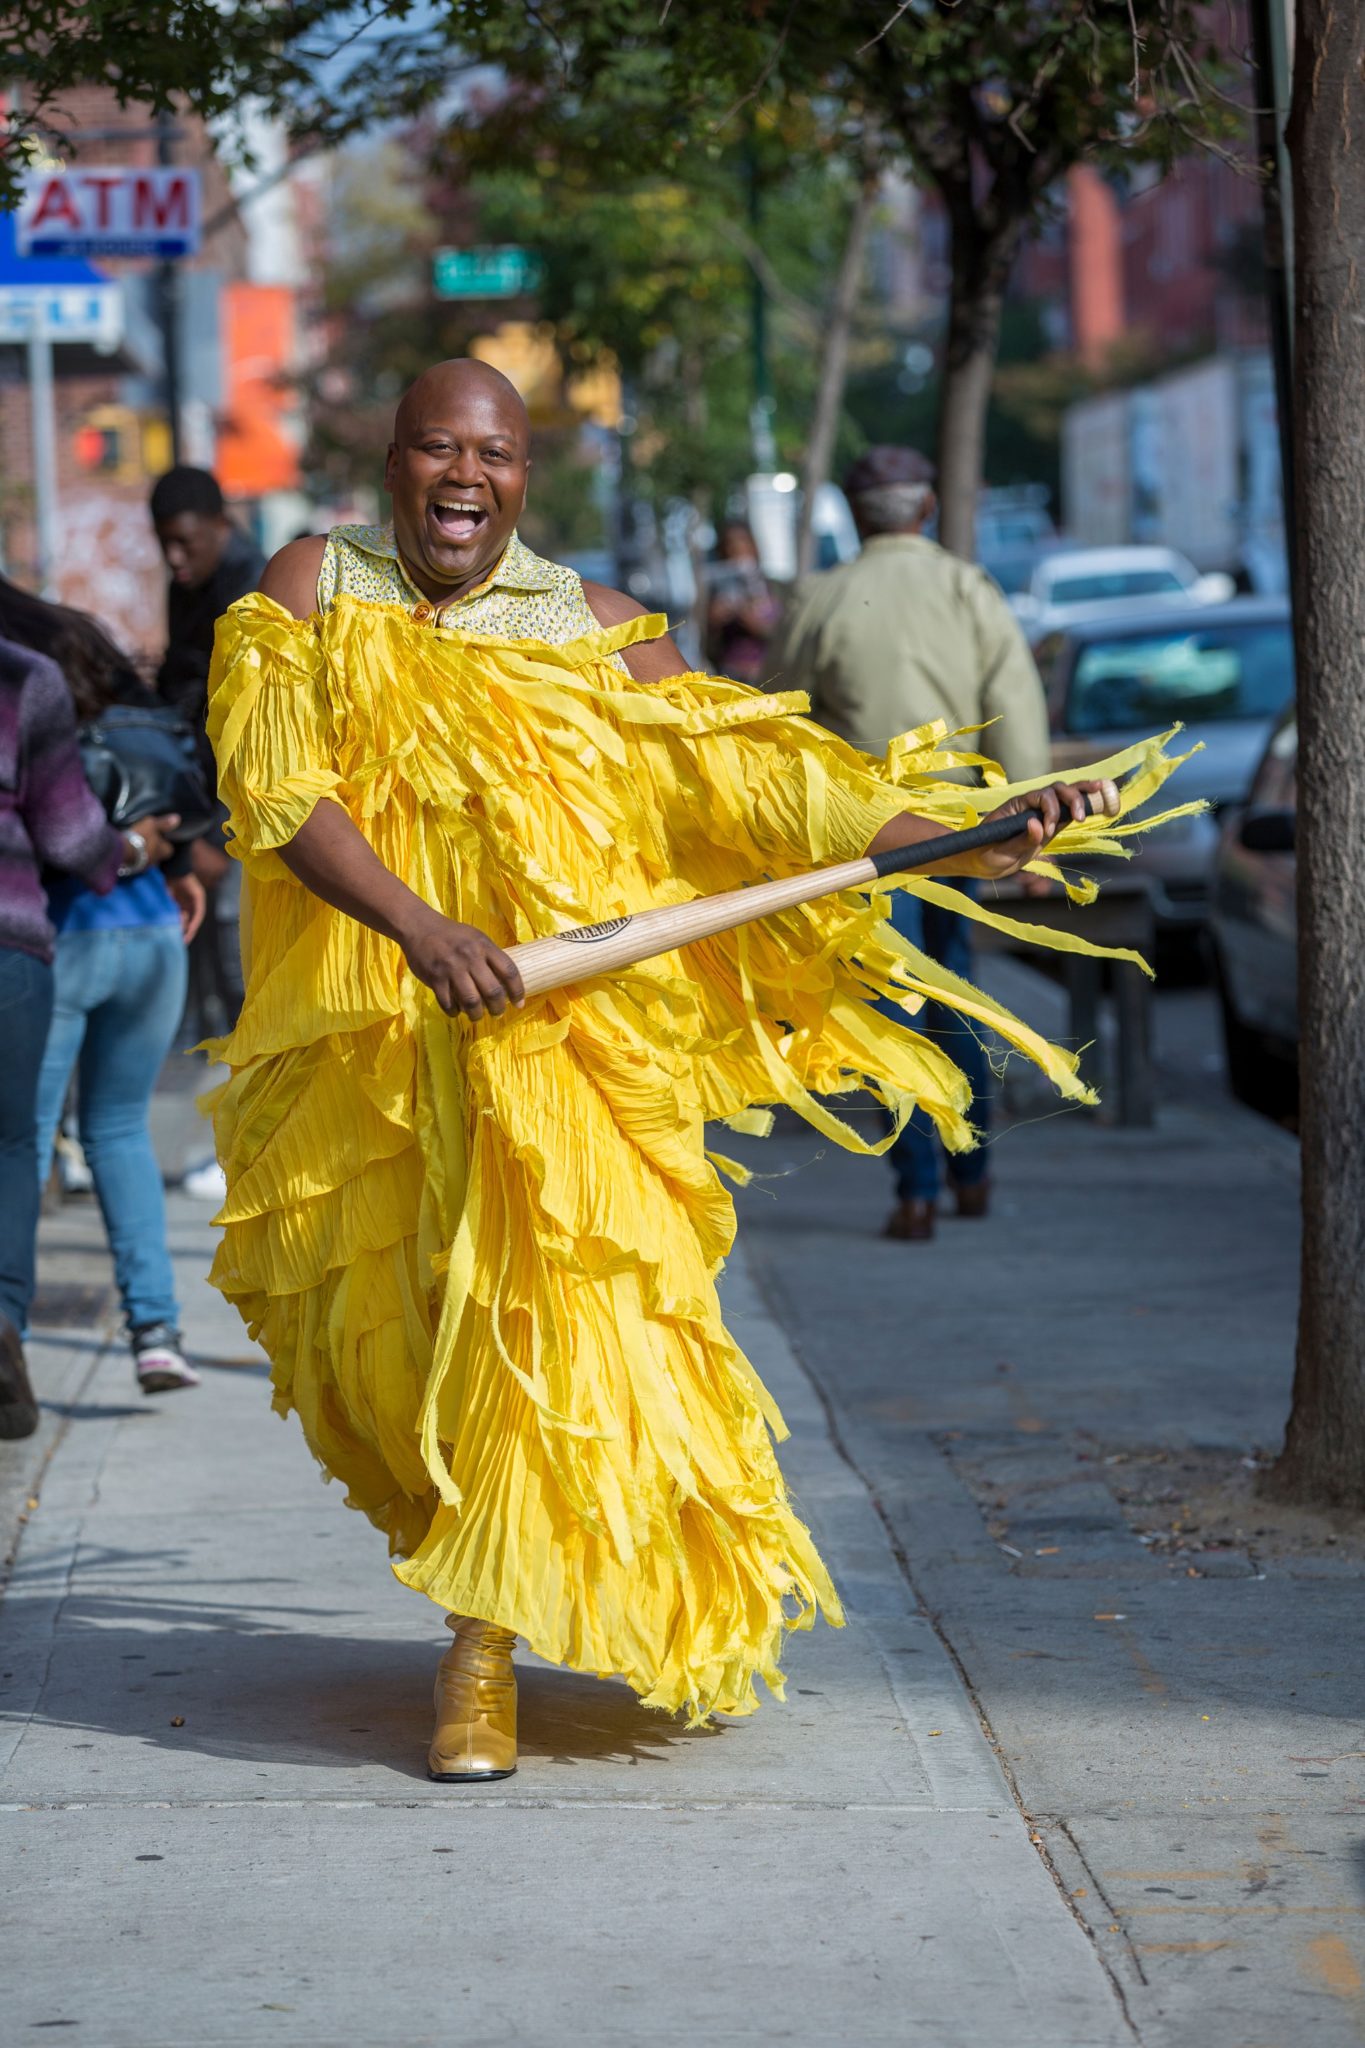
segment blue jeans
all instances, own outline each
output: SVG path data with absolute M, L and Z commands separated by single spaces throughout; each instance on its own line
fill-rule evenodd
M 151 1141 L 147 1115 L 153 1088 L 176 1033 L 184 1003 L 187 974 L 186 950 L 177 926 L 159 925 L 62 934 L 57 941 L 53 1016 L 38 1089 L 38 1180 L 45 1180 L 72 1070 L 77 1070 L 79 1132 L 95 1184 L 129 1329 L 162 1322 L 178 1328 L 178 1308 L 167 1241 L 162 1177 Z
M 46 963 L 15 948 L 0 947 L 0 1137 L 0 1312 L 24 1333 L 34 1287 L 36 1237 L 40 1192 L 37 1164 L 36 1117 L 39 1076 L 53 1003 L 53 969 Z
M 891 893 L 893 926 L 905 939 L 955 975 L 970 980 L 973 965 L 970 920 L 926 902 L 904 889 Z M 971 1084 L 973 1121 L 984 1132 L 990 1124 L 992 1080 L 989 1064 L 976 1027 L 946 1007 L 928 1001 L 911 1022 L 913 1029 L 937 1039 Z M 894 1173 L 900 1199 L 936 1200 L 940 1187 L 940 1143 L 932 1118 L 917 1109 L 886 1155 Z M 951 1177 L 955 1186 L 968 1187 L 981 1183 L 987 1176 L 987 1153 L 980 1145 L 970 1153 L 952 1155 Z M 971 891 L 972 883 L 958 882 L 949 885 Z M 905 1022 L 904 1011 L 890 1011 Z

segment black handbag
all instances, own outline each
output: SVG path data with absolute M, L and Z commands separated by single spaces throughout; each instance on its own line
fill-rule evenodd
M 181 822 L 168 835 L 173 842 L 182 844 L 200 837 L 214 826 L 218 812 L 198 761 L 193 734 L 179 714 L 169 707 L 113 704 L 78 732 L 79 747 L 85 775 L 112 824 L 123 829 L 147 817 L 178 813 Z

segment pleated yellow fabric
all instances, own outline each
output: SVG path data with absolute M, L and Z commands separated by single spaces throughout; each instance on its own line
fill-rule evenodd
M 294 881 L 277 855 L 321 799 L 342 804 L 384 861 L 427 901 L 509 943 L 863 852 L 884 821 L 903 809 L 965 825 L 1000 798 L 941 778 L 966 759 L 937 729 L 909 735 L 874 763 L 800 717 L 805 701 L 695 674 L 642 687 L 610 657 L 663 623 L 646 620 L 561 647 L 419 627 L 401 607 L 340 598 L 323 619 L 299 622 L 259 595 L 235 604 L 220 626 L 209 713 L 234 850 L 246 869 L 247 1004 L 220 1053 L 232 1071 L 213 1108 L 229 1190 L 214 1277 L 271 1358 L 276 1409 L 296 1410 L 316 1458 L 388 1537 L 398 1577 L 442 1606 L 510 1627 L 551 1660 L 625 1677 L 648 1704 L 691 1714 L 752 1712 L 757 1676 L 780 1695 L 783 1630 L 842 1617 L 826 1571 L 787 1497 L 772 1446 L 781 1417 L 721 1322 L 715 1280 L 733 1238 L 733 1209 L 703 1142 L 708 1118 L 762 1129 L 762 1106 L 787 1101 L 842 1145 L 877 1151 L 817 1098 L 867 1088 L 902 1121 L 916 1101 L 930 1109 L 950 1147 L 972 1142 L 966 1080 L 908 1021 L 927 994 L 998 1031 L 1079 1099 L 1075 1062 L 896 937 L 881 892 L 831 898 L 473 1026 L 446 1018 L 394 946 L 321 903 Z M 1129 808 L 1148 799 L 1174 764 L 1156 741 L 1107 765 L 1131 768 Z M 1056 850 L 1121 852 L 1127 821 L 1069 828 Z M 872 1007 L 889 995 L 904 1005 L 905 1025 Z

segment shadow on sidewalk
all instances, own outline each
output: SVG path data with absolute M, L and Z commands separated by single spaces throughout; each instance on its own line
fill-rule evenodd
M 66 1601 L 33 1726 L 69 1729 L 194 1755 L 324 1771 L 378 1766 L 425 1782 L 424 1760 L 431 1733 L 431 1691 L 439 1649 L 429 1642 L 342 1633 L 345 1616 L 337 1611 L 338 1633 L 317 1632 L 326 1610 L 266 1607 L 270 1617 L 295 1615 L 305 1626 L 297 1632 L 246 1607 L 77 1592 Z M 624 1684 L 540 1666 L 519 1664 L 519 1741 L 523 1757 L 564 1764 L 662 1762 L 676 1746 L 721 1736 L 719 1727 L 691 1731 L 643 1707 Z M 133 1562 L 158 1575 L 177 1568 L 176 1555 L 106 1552 L 82 1557 L 82 1571 L 126 1570 Z M 58 1584 L 37 1559 L 11 1593 L 11 1613 Z M 258 1579 L 234 1582 L 244 1590 L 290 1583 Z

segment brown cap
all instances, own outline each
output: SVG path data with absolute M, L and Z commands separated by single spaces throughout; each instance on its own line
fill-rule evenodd
M 932 485 L 936 473 L 933 464 L 915 448 L 891 445 L 879 445 L 866 450 L 849 468 L 843 482 L 844 493 L 850 500 L 868 491 L 891 485 Z

